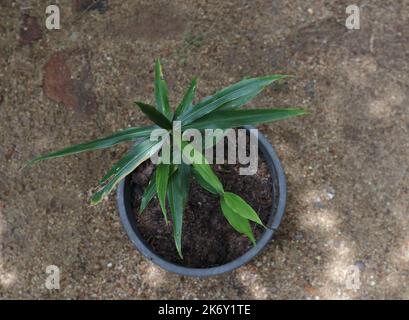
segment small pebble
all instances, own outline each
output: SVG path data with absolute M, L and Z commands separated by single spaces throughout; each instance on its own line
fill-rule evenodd
M 366 268 L 366 266 L 364 262 L 362 261 L 357 261 L 355 264 L 356 268 L 357 266 L 359 270 L 362 271 Z
M 113 265 L 110 261 L 107 265 L 108 268 L 112 268 Z
M 328 188 L 327 193 L 327 198 L 328 200 L 332 200 L 335 196 L 335 190 L 332 188 Z
M 314 202 L 314 206 L 319 209 L 324 209 L 325 207 L 325 206 L 322 202 L 318 201 L 316 202 Z
M 69 37 L 70 40 L 74 42 L 78 40 L 79 36 L 78 32 L 75 32 L 75 31 L 71 33 Z
M 304 90 L 306 94 L 312 98 L 313 96 L 314 98 L 315 92 L 315 81 L 311 80 L 313 81 L 309 81 L 304 87 Z

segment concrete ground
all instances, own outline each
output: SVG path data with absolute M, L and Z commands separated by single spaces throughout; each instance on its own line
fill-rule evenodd
M 408 206 L 409 120 L 409 0 L 355 1 L 361 8 L 360 30 L 347 30 L 345 9 L 352 1 L 270 1 L 264 0 L 208 1 L 102 1 L 94 8 L 86 1 L 60 1 L 61 30 L 46 30 L 45 9 L 49 1 L 13 0 L 0 2 L 0 298 L 174 299 L 334 299 L 409 299 L 409 210 Z M 153 102 L 153 59 L 161 57 L 170 89 L 172 105 L 176 105 L 193 76 L 200 76 L 198 95 L 202 97 L 245 77 L 277 73 L 294 74 L 296 78 L 267 90 L 250 105 L 263 106 L 300 106 L 310 109 L 312 115 L 259 127 L 278 151 L 287 175 L 289 199 L 286 214 L 278 233 L 265 251 L 250 263 L 232 273 L 208 279 L 192 279 L 168 273 L 145 260 L 132 246 L 120 224 L 114 197 L 94 208 L 89 205 L 90 193 L 106 170 L 126 150 L 126 146 L 46 162 L 29 169 L 21 170 L 26 161 L 40 153 L 102 136 L 124 127 L 147 124 L 141 113 L 131 104 L 135 99 Z M 60 290 L 49 290 L 44 287 L 47 265 L 57 265 L 61 271 Z

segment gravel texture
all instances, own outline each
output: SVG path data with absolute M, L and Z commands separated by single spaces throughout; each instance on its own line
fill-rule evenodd
M 0 298 L 101 299 L 228 299 L 342 299 L 409 298 L 409 221 L 408 210 L 409 116 L 407 110 L 409 99 L 409 0 L 356 1 L 361 7 L 361 30 L 347 30 L 345 8 L 351 1 L 238 1 L 154 1 L 107 1 L 87 11 L 83 4 L 60 1 L 62 30 L 47 30 L 44 23 L 47 1 L 0 1 Z M 174 106 L 194 75 L 200 76 L 198 95 L 202 97 L 244 77 L 278 73 L 294 74 L 295 78 L 267 90 L 250 105 L 263 106 L 298 106 L 308 108 L 312 115 L 259 127 L 277 150 L 287 174 L 289 199 L 286 214 L 280 229 L 267 249 L 252 262 L 232 273 L 208 279 L 192 279 L 168 273 L 145 260 L 132 246 L 120 224 L 113 197 L 96 207 L 89 206 L 89 196 L 103 174 L 124 151 L 127 146 L 50 161 L 21 171 L 25 162 L 40 153 L 108 134 L 121 128 L 149 123 L 131 103 L 136 99 L 153 103 L 153 60 L 161 57 Z M 60 290 L 49 290 L 44 287 L 47 265 L 57 265 L 61 271 Z M 351 274 L 359 270 L 358 286 L 351 286 Z

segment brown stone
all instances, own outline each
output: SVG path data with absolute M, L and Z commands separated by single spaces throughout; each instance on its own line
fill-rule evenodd
M 20 42 L 23 44 L 31 44 L 37 41 L 42 38 L 42 31 L 40 26 L 36 17 L 31 16 L 27 14 L 22 15 L 22 23 L 20 29 Z
M 314 297 L 318 295 L 319 292 L 317 288 L 308 283 L 307 282 L 304 286 L 305 293 L 306 291 L 309 295 Z
M 93 84 L 92 76 L 90 66 L 84 51 L 78 50 L 71 50 L 58 52 L 53 55 L 46 64 L 44 68 L 43 87 L 44 92 L 47 97 L 70 108 L 83 113 L 91 113 L 95 111 L 97 107 L 95 94 L 92 92 Z

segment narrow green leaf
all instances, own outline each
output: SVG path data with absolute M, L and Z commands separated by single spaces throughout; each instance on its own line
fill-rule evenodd
M 194 128 L 199 130 L 206 129 L 214 129 L 218 128 L 223 129 L 239 127 L 245 125 L 254 125 L 274 121 L 280 120 L 296 116 L 308 114 L 308 112 L 302 109 L 251 109 L 247 110 L 236 110 L 218 111 L 210 114 L 190 124 L 183 127 L 183 130 Z
M 202 180 L 206 181 L 208 185 L 219 194 L 221 194 L 224 192 L 222 184 L 208 163 L 206 158 L 200 151 L 196 150 L 196 152 L 192 154 L 193 159 L 189 159 L 193 162 L 191 164 L 195 170 L 195 174 L 200 176 Z M 182 149 L 182 154 L 185 160 L 188 155 L 185 147 L 189 144 L 183 141 L 182 145 L 183 151 Z
M 169 172 L 170 166 L 171 165 L 162 163 L 157 166 L 156 173 L 156 189 L 158 196 L 159 201 L 165 220 L 167 224 L 168 222 L 167 218 L 166 205 L 166 196 L 169 177 Z
M 256 241 L 253 234 L 248 220 L 239 215 L 233 210 L 230 208 L 228 204 L 223 197 L 222 197 L 220 202 L 222 211 L 225 217 L 231 226 L 237 231 L 245 235 L 250 239 L 254 246 L 255 244 L 256 246 Z
M 191 83 L 190 87 L 189 88 L 185 94 L 181 102 L 176 110 L 175 114 L 174 116 L 177 120 L 179 116 L 184 114 L 191 107 L 193 100 L 195 96 L 197 85 L 197 78 L 194 78 Z
M 100 202 L 124 177 L 130 173 L 143 162 L 148 159 L 156 152 L 159 150 L 163 143 L 163 141 L 157 142 L 158 141 L 145 140 L 138 145 L 133 154 L 134 156 L 129 162 L 125 163 L 107 183 L 107 184 L 94 194 L 91 200 L 91 204 L 94 205 Z
M 144 114 L 151 120 L 159 126 L 163 128 L 168 130 L 172 129 L 172 125 L 171 121 L 169 121 L 167 117 L 166 117 L 152 106 L 141 102 L 135 102 L 139 107 Z
M 258 215 L 248 203 L 243 199 L 239 196 L 233 193 L 227 192 L 223 193 L 223 197 L 227 205 L 240 216 L 263 226 L 264 226 Z
M 183 258 L 182 251 L 182 243 L 181 239 L 182 235 L 183 213 L 188 199 L 190 183 L 190 166 L 182 163 L 183 164 L 179 165 L 177 170 L 171 177 L 169 181 L 168 190 L 168 198 L 169 206 L 171 211 L 173 224 L 173 234 L 175 242 L 176 248 L 180 257 Z
M 149 183 L 144 192 L 142 196 L 139 212 L 140 213 L 144 211 L 147 206 L 156 194 L 156 185 L 155 176 L 154 174 L 151 178 Z
M 211 193 L 216 194 L 218 194 L 218 191 L 214 188 L 213 188 L 211 184 L 210 184 L 205 180 L 203 179 L 201 175 L 197 172 L 195 167 L 194 166 L 192 171 L 196 181 L 198 182 L 200 186 Z
M 257 96 L 262 91 L 263 91 L 265 87 L 260 87 L 260 88 L 257 92 L 255 89 L 253 93 L 234 100 L 228 102 L 224 104 L 216 110 L 219 111 L 234 110 L 239 108 L 247 103 Z M 246 77 L 242 80 L 247 80 L 252 78 Z M 288 77 L 290 76 L 286 76 L 284 77 Z
M 253 93 L 243 97 L 230 101 L 226 103 L 219 108 L 218 107 L 217 111 L 221 111 L 234 110 L 239 108 L 247 103 L 256 97 L 262 90 L 263 92 L 264 87 L 260 88 L 260 90 L 256 91 L 253 92 Z
M 222 194 L 224 192 L 223 187 L 220 181 L 216 175 L 211 168 L 209 164 L 205 163 L 201 164 L 195 164 L 193 163 L 192 165 L 198 175 L 200 175 L 203 180 L 207 181 L 207 182 L 218 194 Z
M 172 117 L 169 105 L 168 94 L 168 89 L 166 83 L 166 82 L 163 77 L 162 69 L 159 58 L 158 60 L 157 58 L 155 65 L 155 92 L 156 106 L 157 110 L 170 120 L 172 119 Z
M 115 163 L 99 182 L 100 185 L 103 185 L 105 183 L 114 175 L 127 163 L 134 157 L 136 151 L 139 147 L 137 146 L 141 143 L 139 142 L 140 143 L 135 143 L 122 158 Z
M 181 117 L 181 120 L 183 124 L 187 125 L 204 116 L 226 105 L 226 108 L 237 108 L 247 102 L 268 85 L 277 80 L 287 77 L 286 75 L 273 75 L 271 76 L 245 79 L 222 90 L 209 97 L 207 97 L 197 104 Z
M 80 144 L 75 145 L 37 157 L 30 161 L 27 165 L 31 165 L 39 161 L 71 155 L 83 152 L 107 148 L 115 145 L 119 143 L 127 141 L 131 141 L 141 137 L 148 137 L 153 129 L 157 128 L 157 126 L 146 126 L 137 128 L 135 127 L 126 129 L 109 136 L 92 141 Z

